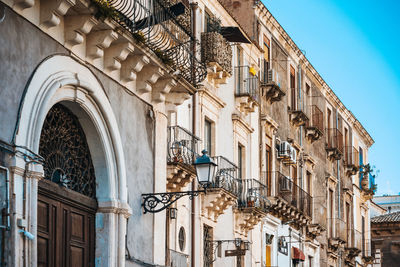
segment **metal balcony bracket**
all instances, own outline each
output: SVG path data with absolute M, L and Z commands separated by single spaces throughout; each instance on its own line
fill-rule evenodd
M 200 190 L 196 191 L 173 192 L 156 193 L 142 194 L 142 200 L 143 198 L 142 206 L 144 210 L 144 215 L 148 212 L 153 213 L 157 213 L 166 209 L 174 203 L 179 199 L 185 196 L 189 196 L 189 199 L 193 199 L 193 197 L 197 196 L 201 193 L 206 193 L 206 190 Z

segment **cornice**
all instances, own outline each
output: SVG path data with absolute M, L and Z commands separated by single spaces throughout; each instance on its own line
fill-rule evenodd
M 202 87 L 198 89 L 198 91 L 199 95 L 206 98 L 212 102 L 215 106 L 221 109 L 225 107 L 226 105 L 226 103 L 221 100 L 218 96 L 213 93 L 208 89 L 204 87 Z
M 248 134 L 252 133 L 254 132 L 254 128 L 251 127 L 247 122 L 242 119 L 240 115 L 236 114 L 232 114 L 232 120 L 235 126 L 235 124 L 236 124 L 240 126 L 246 130 Z
M 263 18 L 270 22 L 286 43 L 286 45 L 290 47 L 298 58 L 299 60 L 303 62 L 303 66 L 307 69 L 322 86 L 322 88 L 326 91 L 326 95 L 329 95 L 329 98 L 332 103 L 330 104 L 335 104 L 339 110 L 340 110 L 345 114 L 349 121 L 353 123 L 354 128 L 359 132 L 361 137 L 365 140 L 368 147 L 372 146 L 374 141 L 370 135 L 350 110 L 348 110 L 345 106 L 313 66 L 308 60 L 304 54 L 272 14 L 264 4 L 260 0 L 256 7 L 257 11 L 263 16 Z

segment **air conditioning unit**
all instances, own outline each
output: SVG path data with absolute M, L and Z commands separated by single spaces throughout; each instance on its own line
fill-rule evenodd
M 278 158 L 281 158 L 286 159 L 290 158 L 291 150 L 291 145 L 286 141 L 282 141 L 284 142 L 281 142 L 279 147 Z
M 294 147 L 290 147 L 290 162 L 295 164 L 297 161 L 297 152 L 295 148 Z
M 278 72 L 272 69 L 271 69 L 269 70 L 268 71 L 268 81 L 269 83 L 273 82 L 279 85 L 277 86 L 280 86 L 279 80 L 279 76 Z
M 290 179 L 290 178 L 285 176 L 286 179 L 282 179 L 280 182 L 280 191 L 291 191 L 292 189 L 292 183 Z

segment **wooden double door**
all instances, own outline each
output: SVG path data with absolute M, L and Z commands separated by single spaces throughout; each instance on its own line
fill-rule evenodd
M 37 232 L 38 266 L 55 267 L 79 267 L 94 266 L 95 240 L 95 215 L 97 204 L 95 200 L 73 191 L 69 190 L 49 181 L 43 180 L 39 182 L 38 207 Z

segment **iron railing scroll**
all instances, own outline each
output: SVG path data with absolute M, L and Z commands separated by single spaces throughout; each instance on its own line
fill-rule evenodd
M 242 188 L 238 202 L 238 208 L 255 208 L 264 211 L 268 212 L 269 204 L 268 197 L 268 193 L 267 186 L 259 181 L 255 179 L 242 179 Z
M 167 162 L 171 164 L 176 164 L 180 163 L 192 166 L 194 159 L 198 156 L 200 139 L 194 135 L 188 130 L 182 127 L 178 126 L 168 126 L 168 136 L 167 145 L 168 149 L 167 154 Z
M 114 20 L 121 26 L 132 34 L 133 38 L 139 42 L 144 44 L 154 52 L 165 64 L 170 66 L 176 73 L 194 86 L 205 79 L 206 75 L 206 66 L 198 60 L 193 52 L 193 48 L 196 44 L 196 40 L 190 30 L 190 13 L 185 9 L 189 8 L 179 1 L 163 0 L 91 0 L 103 14 L 107 14 L 108 18 Z M 109 9 L 105 13 L 104 9 Z
M 222 156 L 216 156 L 218 157 L 213 157 L 213 161 L 218 165 L 216 173 L 213 179 L 211 184 L 207 187 L 208 189 L 213 188 L 222 188 L 233 194 L 238 197 L 242 189 L 242 185 L 241 180 L 238 179 L 237 166 L 226 158 Z
M 315 105 L 311 105 L 309 108 L 310 116 L 310 120 L 306 122 L 306 127 L 313 127 L 317 128 L 320 132 L 323 132 L 324 128 L 323 127 L 323 119 L 324 121 L 323 112 Z
M 248 96 L 252 97 L 255 101 L 259 101 L 259 80 L 258 76 L 254 73 L 254 69 L 249 66 L 236 66 L 234 69 L 235 80 L 235 84 L 236 88 L 235 93 L 236 96 Z
M 340 152 L 343 153 L 343 134 L 336 128 L 327 128 L 326 131 L 326 148 L 329 149 L 336 149 Z

